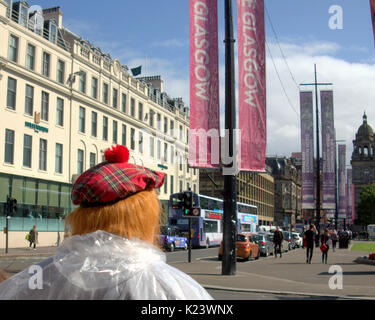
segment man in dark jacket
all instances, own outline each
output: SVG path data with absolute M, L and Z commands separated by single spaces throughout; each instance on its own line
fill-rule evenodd
M 280 259 L 282 256 L 282 254 L 281 245 L 284 238 L 283 234 L 279 229 L 279 227 L 276 227 L 276 230 L 275 230 L 273 239 L 275 252 L 275 259 L 277 256 L 277 252 L 281 253 L 280 254 Z
M 312 224 L 311 223 L 309 230 L 306 231 L 304 235 L 304 237 L 306 241 L 306 263 L 307 263 L 311 264 L 312 254 L 313 256 L 314 241 L 316 233 L 315 228 L 316 227 Z

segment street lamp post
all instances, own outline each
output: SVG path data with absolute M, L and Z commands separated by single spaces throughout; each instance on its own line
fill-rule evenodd
M 235 81 L 234 77 L 235 73 L 234 58 L 234 48 L 233 25 L 232 0 L 225 0 L 225 71 L 225 128 L 226 134 L 225 138 L 229 143 L 229 156 L 234 158 L 234 131 L 236 124 L 235 101 Z M 236 275 L 236 235 L 237 213 L 236 207 L 237 203 L 237 181 L 235 173 L 224 176 L 224 205 L 223 228 L 223 248 L 222 271 L 222 275 Z
M 316 115 L 316 136 L 317 146 L 316 150 L 317 170 L 317 178 L 316 207 L 316 226 L 317 232 L 316 243 L 316 247 L 320 246 L 319 245 L 320 231 L 320 220 L 321 218 L 320 213 L 321 207 L 320 198 L 321 194 L 320 189 L 320 147 L 319 124 L 319 117 L 318 94 L 318 85 L 332 85 L 332 83 L 317 83 L 317 77 L 316 64 L 314 64 L 315 83 L 299 84 L 302 86 L 309 86 L 313 85 L 315 88 Z

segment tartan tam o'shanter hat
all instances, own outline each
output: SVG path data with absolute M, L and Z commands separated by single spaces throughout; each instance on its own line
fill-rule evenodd
M 106 161 L 99 164 L 91 168 L 80 175 L 73 186 L 71 197 L 74 205 L 91 206 L 104 205 L 119 200 L 123 199 L 140 191 L 153 188 L 159 188 L 163 185 L 165 174 L 148 169 L 144 167 L 128 163 L 129 157 L 129 150 L 120 144 L 111 148 L 108 148 L 104 154 Z

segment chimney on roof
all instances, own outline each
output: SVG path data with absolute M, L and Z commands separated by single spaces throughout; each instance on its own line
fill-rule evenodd
M 54 19 L 56 22 L 59 28 L 61 29 L 63 25 L 62 24 L 62 20 L 63 14 L 60 8 L 61 7 L 55 7 L 51 8 L 45 9 L 43 11 L 43 15 L 45 20 L 49 20 Z

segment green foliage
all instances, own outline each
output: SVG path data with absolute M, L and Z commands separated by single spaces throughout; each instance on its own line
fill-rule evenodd
M 358 208 L 358 224 L 365 226 L 369 224 L 374 224 L 375 222 L 375 184 L 370 184 L 372 185 L 364 186 L 362 189 L 360 197 L 360 202 Z

